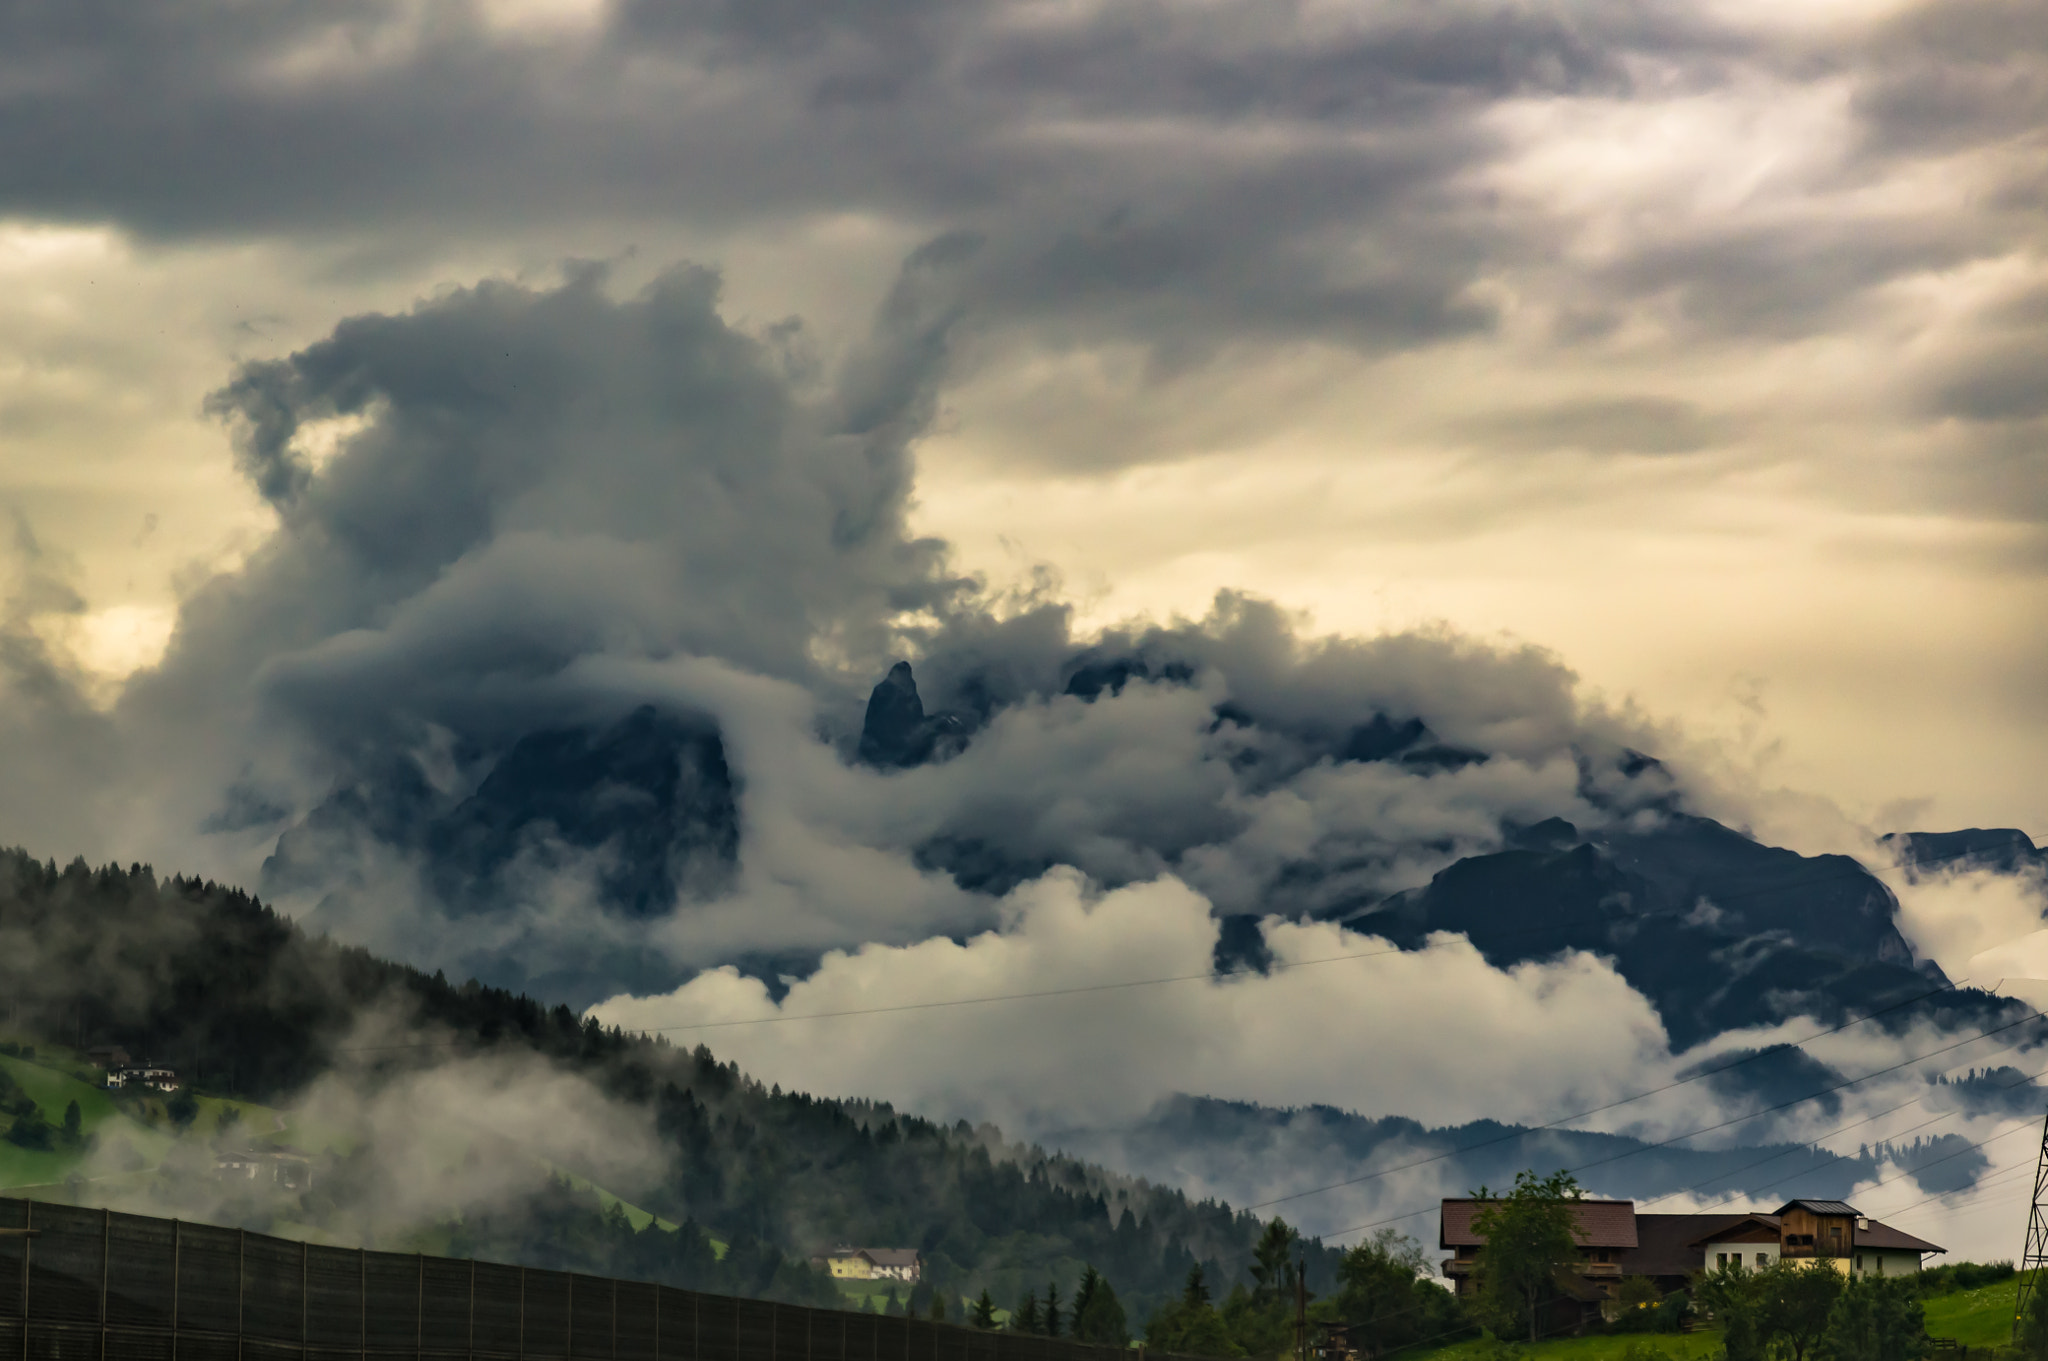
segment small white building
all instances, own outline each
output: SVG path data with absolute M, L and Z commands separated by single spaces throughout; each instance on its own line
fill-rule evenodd
M 835 1279 L 878 1279 L 916 1282 L 921 1279 L 921 1256 L 916 1249 L 863 1248 L 841 1247 L 813 1257 L 813 1263 L 825 1266 Z
M 175 1071 L 169 1068 L 143 1065 L 109 1069 L 106 1085 L 108 1089 L 115 1090 L 131 1087 L 139 1087 L 166 1093 L 177 1091 L 180 1085 Z
M 275 1185 L 290 1190 L 308 1190 L 312 1183 L 311 1158 L 295 1149 L 269 1148 L 226 1151 L 215 1157 L 215 1174 L 224 1181 L 246 1181 L 258 1184 Z

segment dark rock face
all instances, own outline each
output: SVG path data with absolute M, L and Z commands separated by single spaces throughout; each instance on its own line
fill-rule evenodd
M 961 716 L 948 712 L 926 715 L 909 662 L 898 661 L 871 693 L 857 750 L 859 761 L 882 769 L 903 769 L 946 758 L 965 746 L 969 726 Z
M 1985 829 L 1973 828 L 1941 833 L 1919 832 L 1887 835 L 1881 840 L 1902 850 L 1902 861 L 1915 873 L 1986 869 L 2001 873 L 2014 874 L 2036 871 L 2048 872 L 2048 849 L 2037 849 L 2029 836 L 2017 828 Z
M 609 728 L 554 730 L 527 735 L 506 752 L 472 796 L 427 828 L 424 843 L 449 902 L 482 904 L 491 882 L 523 852 L 548 860 L 557 844 L 576 852 L 604 854 L 601 891 L 605 905 L 636 918 L 669 912 L 680 889 L 716 887 L 738 858 L 739 823 L 734 784 L 717 729 L 704 720 L 677 717 L 645 705 Z
M 1396 725 L 1385 713 L 1379 713 L 1368 723 L 1353 727 L 1336 751 L 1336 759 L 1342 762 L 1370 762 L 1392 759 L 1431 740 L 1431 735 L 1422 720 L 1412 717 Z
M 1106 691 L 1112 698 L 1118 697 L 1133 680 L 1147 682 L 1156 680 L 1181 685 L 1191 682 L 1195 673 L 1193 667 L 1183 662 L 1171 661 L 1154 664 L 1140 657 L 1123 656 L 1111 657 L 1090 656 L 1082 659 L 1075 666 L 1062 692 L 1092 703 Z
M 532 881 L 561 869 L 594 874 L 598 904 L 618 916 L 649 919 L 674 911 L 680 900 L 717 893 L 737 870 L 740 826 L 735 784 L 716 725 L 699 716 L 665 713 L 648 705 L 608 725 L 552 729 L 527 734 L 505 749 L 470 795 L 456 803 L 431 787 L 410 759 L 395 759 L 336 792 L 281 838 L 263 868 L 264 892 L 314 891 L 328 901 L 387 891 L 358 872 L 362 854 L 380 845 L 420 861 L 426 885 L 451 913 L 509 914 L 532 899 Z M 464 957 L 457 965 L 496 985 L 537 991 L 581 1007 L 625 988 L 647 990 L 674 985 L 673 971 L 664 960 L 593 934 L 583 943 L 554 942 L 543 952 L 514 940 Z
M 398 760 L 337 791 L 281 839 L 262 872 L 266 892 L 335 883 L 333 861 L 351 834 L 424 855 L 429 882 L 450 908 L 485 912 L 504 897 L 503 876 L 517 864 L 540 870 L 555 868 L 571 855 L 595 855 L 601 864 L 600 897 L 605 907 L 633 917 L 669 912 L 681 890 L 714 890 L 738 861 L 739 822 L 734 783 L 718 731 L 709 721 L 642 708 L 606 727 L 557 729 L 528 734 L 508 748 L 469 797 L 449 808 L 408 760 Z
M 1916 960 L 1896 925 L 1897 902 L 1883 883 L 1846 856 L 1807 857 L 1761 844 L 1707 819 L 1677 816 L 1650 831 L 1601 833 L 1564 848 L 1566 824 L 1555 820 L 1527 830 L 1523 848 L 1466 858 L 1441 871 L 1427 887 L 1394 897 L 1345 920 L 1348 926 L 1415 948 L 1433 931 L 1463 932 L 1498 967 L 1580 949 L 1611 957 L 1621 975 L 1655 1004 L 1675 1044 L 1686 1045 L 1727 1029 L 1807 1014 L 1827 1019 L 1879 1008 L 1946 984 L 1937 967 Z M 1978 1004 L 1950 993 L 1919 1005 L 1934 1009 Z

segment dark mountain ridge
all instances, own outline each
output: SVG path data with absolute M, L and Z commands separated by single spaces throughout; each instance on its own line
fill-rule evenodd
M 1644 753 L 1575 751 L 1580 799 L 1605 820 L 1585 830 L 1559 817 L 1499 827 L 1499 849 L 1453 859 L 1427 885 L 1392 894 L 1370 886 L 1391 853 L 1383 848 L 1321 848 L 1278 867 L 1254 908 L 1224 914 L 1218 967 L 1263 967 L 1262 916 L 1331 920 L 1419 949 L 1434 931 L 1463 933 L 1499 966 L 1581 949 L 1605 956 L 1651 1001 L 1679 1047 L 1734 1028 L 1874 1008 L 1946 980 L 1899 933 L 1896 899 L 1877 877 L 1848 856 L 1803 857 L 1686 811 L 1672 774 Z M 645 706 L 619 719 L 529 732 L 496 754 L 465 747 L 469 792 L 431 789 L 416 764 L 402 759 L 343 788 L 282 836 L 264 869 L 265 891 L 326 895 L 377 891 L 350 880 L 349 838 L 366 838 L 419 861 L 429 890 L 455 914 L 492 912 L 547 875 L 577 866 L 599 908 L 622 919 L 656 919 L 720 894 L 737 873 L 741 839 L 738 781 L 712 719 Z M 1213 707 L 1210 761 L 1227 764 L 1230 784 L 1246 800 L 1316 767 L 1382 763 L 1420 781 L 1450 775 L 1495 758 L 1437 735 L 1418 715 L 1386 712 L 1339 725 L 1230 698 Z M 897 662 L 871 691 L 851 760 L 889 773 L 957 759 L 998 712 L 1033 695 L 985 670 L 938 667 L 940 706 L 928 709 L 910 662 Z M 997 896 L 1067 860 L 1033 831 L 1031 815 L 996 801 L 985 811 L 963 806 L 902 853 L 974 893 Z M 659 954 L 590 935 L 541 950 L 505 945 L 465 963 L 492 982 L 547 990 L 582 1004 L 621 991 L 665 991 L 683 979 Z M 1059 668 L 1058 695 L 1090 705 L 1111 704 L 1142 687 L 1189 688 L 1200 670 L 1192 661 L 1155 647 L 1078 652 Z M 1114 887 L 1117 864 L 1177 870 L 1184 854 L 1228 841 L 1238 814 L 1222 802 L 1175 829 L 1144 818 L 1102 832 L 1127 840 L 1130 853 L 1089 870 Z M 1920 874 L 1954 863 L 2033 874 L 2044 855 L 2016 830 L 1905 834 L 1897 843 Z M 771 983 L 808 973 L 821 950 L 783 948 L 722 959 Z M 1940 1004 L 1975 1012 L 1997 1005 L 1968 996 Z
M 1426 1238 L 1434 1197 L 1417 1183 L 1460 1195 L 1480 1185 L 1507 1186 L 1523 1168 L 1576 1168 L 1589 1194 L 1644 1202 L 1683 1195 L 1747 1207 L 1755 1200 L 1792 1197 L 1840 1198 L 1877 1175 L 1887 1159 L 1907 1168 L 1923 1168 L 1914 1181 L 1929 1195 L 1967 1188 L 1989 1167 L 1989 1159 L 1958 1134 L 1938 1134 L 1906 1144 L 1865 1146 L 1844 1157 L 1813 1145 L 1759 1137 L 1722 1149 L 1656 1144 L 1627 1135 L 1525 1126 L 1486 1120 L 1436 1128 L 1405 1117 L 1372 1117 L 1326 1105 L 1279 1108 L 1183 1094 L 1162 1101 L 1135 1125 L 1108 1130 L 1064 1130 L 1060 1138 L 1087 1156 L 1182 1184 L 1208 1188 L 1244 1186 L 1247 1169 L 1262 1169 L 1257 1195 L 1271 1197 L 1351 1181 L 1350 1213 L 1378 1221 L 1413 1211 L 1397 1228 Z M 1306 1218 L 1324 1232 L 1350 1225 L 1322 1226 L 1335 1209 L 1282 1201 L 1278 1212 Z M 1731 1095 L 1730 1108 L 1739 1110 L 1748 1103 Z M 1388 1172 L 1382 1183 L 1370 1179 L 1375 1171 Z M 2039 1088 L 2025 1088 L 2038 1103 Z

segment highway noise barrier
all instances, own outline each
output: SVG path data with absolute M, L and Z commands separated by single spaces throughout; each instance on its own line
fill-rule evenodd
M 661 1285 L 478 1261 L 317 1245 L 237 1229 L 0 1197 L 0 1361 L 459 1361 L 1125 1361 L 1127 1349 L 926 1321 L 706 1294 Z

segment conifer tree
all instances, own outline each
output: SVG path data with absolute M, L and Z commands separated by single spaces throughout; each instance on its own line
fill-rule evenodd
M 1056 1283 L 1049 1282 L 1045 1298 L 1043 1321 L 1043 1328 L 1045 1335 L 1056 1338 L 1061 1335 L 1062 1321 L 1059 1299 Z
M 974 1327 L 983 1330 L 992 1330 L 995 1326 L 995 1318 L 996 1306 L 987 1288 L 985 1286 L 972 1309 L 971 1320 Z

